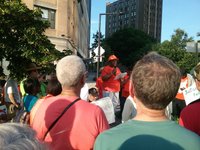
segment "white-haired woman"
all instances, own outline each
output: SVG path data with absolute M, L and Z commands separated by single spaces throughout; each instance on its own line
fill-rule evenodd
M 74 149 L 79 149 L 84 150 L 93 149 L 94 142 L 96 138 L 100 133 L 109 128 L 108 123 L 102 110 L 97 106 L 91 104 L 86 101 L 80 99 L 80 93 L 81 89 L 85 83 L 86 75 L 86 70 L 85 65 L 80 57 L 73 55 L 62 58 L 57 64 L 56 71 L 57 77 L 62 86 L 62 91 L 60 95 L 53 97 L 48 98 L 39 106 L 31 125 L 37 132 L 37 137 L 41 140 L 48 143 L 51 149 L 58 150 L 65 149 L 69 150 Z
M 47 148 L 47 146 L 38 141 L 35 136 L 37 136 L 36 135 L 35 131 L 31 129 L 31 128 L 24 124 L 14 123 L 2 123 L 4 124 L 0 124 L 0 149 L 3 150 L 41 150 L 46 150 Z

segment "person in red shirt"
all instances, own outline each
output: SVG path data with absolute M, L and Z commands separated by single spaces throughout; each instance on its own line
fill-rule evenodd
M 101 76 L 99 76 L 96 80 L 96 85 L 95 86 L 97 87 L 99 95 L 99 99 L 102 98 L 103 98 L 103 81 Z M 103 69 L 103 66 L 101 69 L 100 67 L 100 74 Z
M 181 75 L 181 81 L 179 89 L 175 98 L 172 103 L 173 109 L 173 113 L 172 111 L 173 117 L 176 121 L 176 118 L 179 118 L 180 116 L 180 114 L 183 108 L 186 106 L 185 101 L 183 94 L 183 90 L 187 88 L 188 86 L 188 79 L 186 71 L 184 68 L 182 68 L 180 69 Z
M 117 67 L 117 63 L 118 59 L 115 55 L 110 55 L 108 59 L 108 65 L 104 67 L 101 73 L 101 77 L 103 81 L 103 97 L 110 97 L 113 103 L 115 113 L 116 112 L 117 112 L 119 104 L 119 100 L 120 82 L 121 78 L 118 78 L 121 73 L 120 69 Z
M 127 73 L 123 79 L 122 77 L 121 86 L 121 93 L 120 104 L 120 108 L 121 114 L 122 114 L 125 102 L 127 98 L 130 94 L 129 93 L 130 78 L 131 71 L 128 67 L 127 70 L 127 72 L 125 73 Z
M 92 149 L 96 138 L 100 133 L 109 128 L 107 120 L 104 113 L 101 108 L 95 105 L 91 104 L 84 100 L 79 100 L 80 98 L 80 93 L 81 89 L 84 85 L 86 80 L 86 68 L 81 58 L 75 55 L 71 55 L 63 58 L 59 61 L 56 67 L 56 72 L 58 80 L 62 86 L 62 91 L 60 95 L 50 97 L 47 99 L 42 101 L 39 107 L 34 106 L 38 108 L 34 115 L 31 111 L 31 115 L 35 116 L 34 117 L 31 126 L 37 133 L 37 138 L 45 143 L 49 146 L 49 149 L 58 150 L 72 150 L 76 149 L 83 150 L 88 150 Z M 75 102 L 66 112 L 62 111 L 66 108 L 76 100 L 80 101 Z M 57 121 L 56 123 L 50 131 L 48 131 L 56 119 Z M 63 112 L 62 118 L 57 119 Z
M 196 133 L 200 136 L 200 116 L 199 118 L 200 114 L 200 99 L 199 99 L 195 101 L 194 101 L 184 108 L 181 112 L 179 122 L 180 125 Z M 197 89 L 200 91 L 200 63 L 198 64 L 197 65 L 194 70 L 194 76 Z

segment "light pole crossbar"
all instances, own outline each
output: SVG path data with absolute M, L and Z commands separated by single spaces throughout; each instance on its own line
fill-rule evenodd
M 97 58 L 98 56 L 97 65 L 97 73 L 96 75 L 97 79 L 99 75 L 99 71 L 100 57 L 101 57 L 100 54 L 101 56 L 100 51 L 100 43 L 101 45 L 100 40 L 101 25 L 101 16 L 103 15 L 107 16 L 105 15 L 121 15 L 125 13 L 121 12 L 115 12 L 113 13 L 100 13 L 99 16 L 99 21 L 98 36 L 98 54 Z

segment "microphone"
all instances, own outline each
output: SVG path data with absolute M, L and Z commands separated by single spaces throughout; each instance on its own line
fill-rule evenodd
M 116 67 L 118 66 L 114 66 L 113 73 L 115 76 L 116 74 Z

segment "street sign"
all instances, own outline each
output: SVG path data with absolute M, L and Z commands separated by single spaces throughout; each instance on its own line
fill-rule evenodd
M 200 52 L 200 43 L 198 43 L 198 45 L 196 45 L 197 44 L 197 42 L 194 41 L 193 42 L 187 42 L 186 49 L 187 52 L 193 52 L 196 53 L 196 52 Z M 198 51 L 197 51 L 197 47 L 198 47 Z M 198 46 L 196 47 L 196 46 Z

